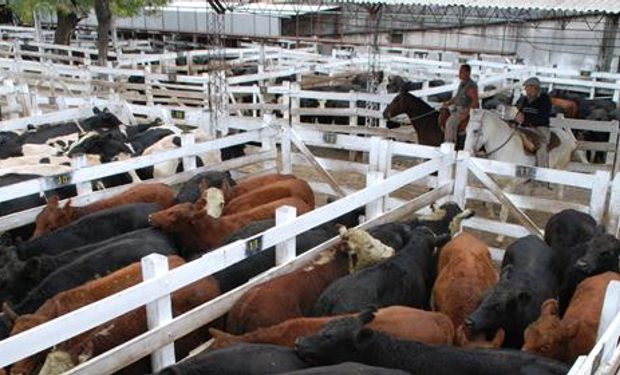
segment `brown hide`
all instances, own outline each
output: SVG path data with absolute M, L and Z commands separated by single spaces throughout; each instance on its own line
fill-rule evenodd
M 195 204 L 187 203 L 179 204 L 162 211 L 150 215 L 149 220 L 152 225 L 166 232 L 173 233 L 184 247 L 193 251 L 200 251 L 220 247 L 224 238 L 251 222 L 275 217 L 275 211 L 279 206 L 288 205 L 295 207 L 297 211 L 297 215 L 301 215 L 312 210 L 308 204 L 296 197 L 286 197 L 237 214 L 223 216 L 216 219 L 209 216 L 204 209 L 205 202 L 202 198 Z
M 338 245 L 326 252 L 311 266 L 291 272 L 250 288 L 233 306 L 228 313 L 226 326 L 228 331 L 235 334 L 249 332 L 261 327 L 268 327 L 280 323 L 289 319 L 309 315 L 316 301 L 325 288 L 332 282 L 348 273 L 348 259 L 345 253 L 337 249 L 343 246 Z
M 574 101 L 555 97 L 551 97 L 551 101 L 552 105 L 561 107 L 563 109 L 565 118 L 578 118 L 579 113 L 579 109 L 578 105 Z
M 11 335 L 15 335 L 60 316 L 121 291 L 142 281 L 141 266 L 140 261 L 130 265 L 99 279 L 88 282 L 78 287 L 60 293 L 49 299 L 33 314 L 24 315 L 18 318 L 12 330 Z M 29 374 L 42 364 L 47 350 L 36 355 L 18 362 L 11 368 L 11 374 Z M 168 262 L 171 269 L 184 263 L 183 259 L 177 256 L 168 256 Z
M 69 224 L 83 216 L 101 210 L 115 207 L 126 204 L 135 203 L 156 203 L 163 209 L 170 207 L 175 203 L 175 198 L 176 194 L 174 190 L 166 185 L 159 183 L 153 184 L 138 184 L 119 194 L 109 198 L 100 200 L 83 207 L 72 207 L 69 199 L 63 208 L 59 208 L 57 196 L 51 197 L 46 206 L 38 215 L 35 222 L 36 226 L 33 238 L 42 235 Z
M 249 210 L 260 205 L 288 197 L 295 197 L 299 198 L 309 205 L 313 210 L 315 206 L 314 194 L 307 181 L 295 178 L 293 179 L 288 179 L 275 182 L 257 188 L 241 195 L 235 197 L 224 205 L 224 215 L 229 215 L 238 213 Z
M 451 321 L 443 314 L 402 306 L 391 306 L 377 310 L 374 320 L 367 327 L 390 335 L 399 339 L 420 341 L 429 344 L 437 344 L 452 345 L 454 331 Z M 335 317 L 293 318 L 273 326 L 258 329 L 248 333 L 238 336 L 215 330 L 210 330 L 215 340 L 210 349 L 224 348 L 239 343 L 262 343 L 293 347 L 296 339 L 300 337 L 316 334 L 320 330 L 331 320 L 345 315 Z
M 481 302 L 484 291 L 496 283 L 498 279 L 498 274 L 493 263 L 487 246 L 471 234 L 463 232 L 442 247 L 440 251 L 438 266 L 438 276 L 435 282 L 432 293 L 433 309 L 448 315 L 455 327 L 461 326 L 468 315 L 474 311 Z
M 523 351 L 531 352 L 570 363 L 574 362 L 578 356 L 589 353 L 595 343 L 601 311 L 607 287 L 611 280 L 620 281 L 620 274 L 613 272 L 606 272 L 601 274 L 587 278 L 578 285 L 563 318 L 560 320 L 557 300 L 548 300 L 543 303 L 540 317 L 525 330 Z
M 233 198 L 238 197 L 250 191 L 267 185 L 278 181 L 297 178 L 293 175 L 287 174 L 267 174 L 265 175 L 249 177 L 236 182 L 238 183 L 230 189 L 232 189 L 231 193 Z

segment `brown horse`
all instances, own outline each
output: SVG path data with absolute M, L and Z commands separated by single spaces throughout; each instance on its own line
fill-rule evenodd
M 431 146 L 439 146 L 444 140 L 444 134 L 442 129 L 439 124 L 444 124 L 450 113 L 445 109 L 438 111 L 419 98 L 405 91 L 401 91 L 386 108 L 383 113 L 383 117 L 388 120 L 405 112 L 416 131 L 419 144 Z M 463 148 L 465 136 L 464 129 L 468 120 L 467 118 L 463 123 L 459 125 L 459 133 L 456 148 L 459 150 Z
M 569 99 L 565 99 L 556 97 L 551 97 L 551 102 L 553 106 L 557 106 L 562 108 L 565 118 L 578 118 L 579 113 L 579 109 L 578 104 L 574 101 Z

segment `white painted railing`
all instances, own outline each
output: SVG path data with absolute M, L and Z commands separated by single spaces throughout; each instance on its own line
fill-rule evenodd
M 244 241 L 239 241 L 208 253 L 201 258 L 169 272 L 164 276 L 155 277 L 131 288 L 25 332 L 0 342 L 0 368 L 65 340 L 147 303 L 160 299 L 178 289 L 227 266 L 248 257 L 246 243 L 255 243 L 254 237 Z M 287 217 L 286 222 L 260 234 L 263 249 L 285 242 L 281 248 L 291 252 L 291 238 L 322 223 L 333 219 L 357 207 L 381 200 L 388 194 L 430 174 L 451 167 L 450 160 L 440 153 L 440 156 L 391 176 L 379 183 L 381 176 L 363 190 L 355 192 L 331 204 L 317 209 L 294 219 Z M 170 343 L 172 339 L 201 326 L 223 313 L 222 309 L 213 305 L 225 298 L 228 305 L 236 298 L 240 297 L 241 290 L 236 290 L 230 295 L 208 303 L 201 314 L 208 316 L 208 320 L 186 319 L 181 321 L 179 317 L 139 337 L 112 351 L 114 356 L 104 355 L 100 360 L 96 359 L 75 369 L 75 373 L 95 373 L 108 372 L 120 368 L 166 344 Z M 417 199 L 415 203 L 417 210 L 449 193 L 452 181 L 446 180 L 437 190 Z M 175 335 L 162 334 L 162 329 L 171 329 L 176 324 Z M 160 364 L 165 366 L 164 356 L 160 356 Z M 388 142 L 376 140 L 374 142 L 386 144 Z M 283 255 L 279 258 L 287 259 L 291 256 Z M 197 309 L 185 315 L 193 313 L 198 314 Z M 378 150 L 386 147 L 374 146 Z M 31 341 L 36 337 L 36 344 Z M 207 314 L 209 307 L 213 310 Z

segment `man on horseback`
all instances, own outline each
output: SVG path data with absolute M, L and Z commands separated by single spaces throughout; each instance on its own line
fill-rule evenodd
M 470 109 L 475 108 L 479 108 L 478 91 L 477 84 L 471 78 L 471 66 L 467 64 L 460 65 L 459 74 L 460 83 L 456 95 L 450 100 L 443 103 L 441 108 L 447 108 L 453 105 L 455 106 L 446 122 L 444 132 L 444 142 L 449 142 L 456 143 L 459 124 L 466 120 L 469 115 Z
M 516 105 L 519 111 L 515 117 L 515 120 L 519 125 L 524 126 L 536 131 L 538 140 L 538 146 L 536 152 L 536 165 L 540 167 L 549 168 L 549 158 L 548 147 L 551 136 L 550 127 L 551 101 L 549 96 L 541 91 L 539 78 L 533 77 L 526 80 L 524 84 L 526 95 L 519 98 Z

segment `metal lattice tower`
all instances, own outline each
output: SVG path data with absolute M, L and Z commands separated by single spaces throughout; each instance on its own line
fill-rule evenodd
M 228 98 L 226 76 L 226 66 L 224 37 L 225 33 L 225 17 L 226 7 L 218 0 L 208 0 L 211 10 L 206 12 L 207 19 L 209 62 L 208 107 L 210 114 L 210 121 L 212 125 L 212 129 L 217 129 L 227 134 L 227 129 L 224 123 L 220 120 L 228 115 Z
M 380 51 L 378 45 L 378 30 L 381 18 L 382 4 L 377 4 L 368 7 L 369 22 L 372 29 L 370 34 L 371 40 L 369 44 L 368 51 L 367 82 L 367 92 L 372 94 L 376 93 L 379 82 L 378 78 L 380 67 Z M 378 119 L 366 116 L 365 119 L 365 127 L 374 127 L 378 126 Z M 367 101 L 365 107 L 368 110 L 378 110 L 379 108 L 377 103 Z

